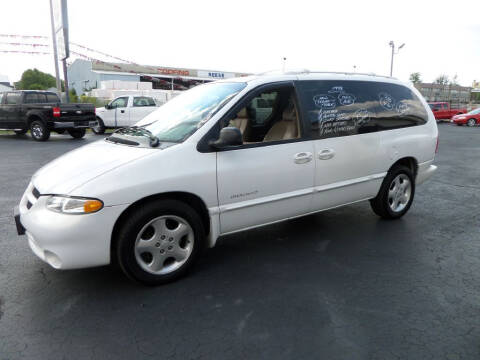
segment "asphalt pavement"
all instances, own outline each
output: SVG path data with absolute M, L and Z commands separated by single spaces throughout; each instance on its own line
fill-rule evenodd
M 75 140 L 68 136 L 53 135 L 47 143 L 36 143 L 26 136 L 0 135 L 0 360 L 25 359 L 344 359 L 480 359 L 480 127 L 471 128 L 440 124 L 440 152 L 436 161 L 439 168 L 433 179 L 418 187 L 413 206 L 406 216 L 396 221 L 381 220 L 373 214 L 367 202 L 341 208 L 221 238 L 215 248 L 207 251 L 189 276 L 177 282 L 159 287 L 144 287 L 131 282 L 119 271 L 109 266 L 84 270 L 56 271 L 41 261 L 30 250 L 25 236 L 17 236 L 11 211 L 19 201 L 33 173 L 40 167 L 61 154 L 100 138 L 90 134 L 84 140 Z

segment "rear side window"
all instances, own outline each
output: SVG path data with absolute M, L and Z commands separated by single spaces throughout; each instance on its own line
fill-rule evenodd
M 154 102 L 153 98 L 147 97 L 134 97 L 133 100 L 133 105 L 134 107 L 151 106 L 156 106 L 155 101 Z
M 60 102 L 58 96 L 55 94 L 51 93 L 47 93 L 46 95 L 47 99 L 47 102 L 50 103 L 55 103 Z
M 38 98 L 38 94 L 36 93 L 27 93 L 26 95 L 25 93 L 25 98 L 24 103 L 27 104 L 32 104 L 37 103 L 39 102 Z
M 6 96 L 5 104 L 8 104 L 15 105 L 20 103 L 21 94 L 19 93 L 7 93 Z
M 387 83 L 363 81 L 342 81 L 327 80 L 323 81 L 302 81 L 297 83 L 298 90 L 304 116 L 310 126 L 310 133 L 312 138 L 317 139 L 342 136 L 347 136 L 365 133 L 388 130 L 424 124 L 428 119 L 427 114 L 421 102 L 409 88 L 400 85 Z

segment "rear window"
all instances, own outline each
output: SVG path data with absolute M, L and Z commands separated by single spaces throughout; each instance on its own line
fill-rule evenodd
M 311 137 L 316 139 L 351 135 L 388 130 L 424 124 L 428 119 L 426 111 L 417 96 L 407 87 L 400 85 L 380 82 L 358 81 L 342 81 L 327 80 L 323 81 L 301 81 L 297 83 L 301 105 L 310 126 Z

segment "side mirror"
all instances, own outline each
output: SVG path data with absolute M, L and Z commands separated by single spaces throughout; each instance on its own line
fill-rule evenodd
M 107 108 L 107 110 L 112 108 L 110 104 L 107 104 L 103 107 L 105 107 L 106 110 Z
M 235 146 L 239 146 L 243 144 L 243 139 L 241 131 L 235 127 L 226 127 L 221 129 L 220 134 L 218 139 L 210 143 L 210 146 L 215 149 L 219 150 Z

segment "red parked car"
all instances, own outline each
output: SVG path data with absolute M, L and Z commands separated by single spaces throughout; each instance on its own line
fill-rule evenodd
M 434 115 L 436 120 L 439 120 L 444 119 L 449 120 L 454 116 L 459 114 L 463 114 L 467 112 L 467 108 L 451 108 L 449 103 L 447 102 L 430 102 L 432 103 L 428 103 Z
M 480 124 L 480 108 L 471 111 L 465 114 L 456 115 L 452 117 L 451 121 L 456 124 L 460 126 L 463 125 L 472 126 Z

